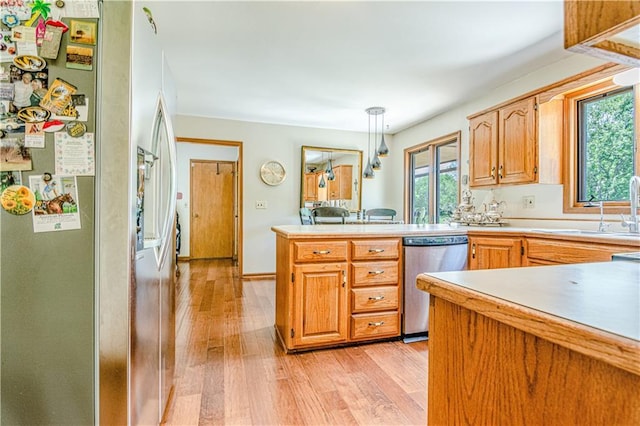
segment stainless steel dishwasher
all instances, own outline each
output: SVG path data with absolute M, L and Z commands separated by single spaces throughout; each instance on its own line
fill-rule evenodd
M 403 237 L 404 265 L 404 305 L 402 330 L 405 343 L 428 338 L 429 294 L 417 289 L 416 284 L 417 275 L 424 272 L 454 271 L 466 269 L 467 265 L 468 237 L 464 235 L 440 235 L 436 236 Z

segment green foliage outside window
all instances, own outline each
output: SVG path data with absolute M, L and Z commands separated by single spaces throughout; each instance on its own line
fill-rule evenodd
M 620 201 L 629 199 L 628 185 L 630 177 L 634 175 L 635 166 L 634 161 L 634 98 L 632 89 L 627 89 L 623 91 L 612 92 L 602 97 L 588 99 L 581 102 L 581 131 L 580 151 L 581 163 L 583 168 L 579 184 L 578 201 L 587 201 L 592 198 L 596 200 L 611 201 Z
M 451 218 L 458 203 L 458 191 L 457 172 L 456 171 L 452 172 L 441 173 L 439 182 L 440 186 L 439 218 L 438 223 L 448 223 Z

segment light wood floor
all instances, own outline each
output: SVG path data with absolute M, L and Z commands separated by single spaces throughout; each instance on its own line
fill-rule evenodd
M 180 262 L 176 301 L 176 378 L 174 394 L 165 417 L 167 425 L 374 425 L 426 425 L 427 341 L 405 344 L 401 341 L 380 343 L 286 355 L 276 340 L 274 329 L 274 315 L 275 280 L 245 281 L 238 278 L 238 270 L 227 260 Z

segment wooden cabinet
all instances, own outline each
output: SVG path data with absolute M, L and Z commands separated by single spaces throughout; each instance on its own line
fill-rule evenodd
M 401 266 L 400 251 L 400 239 L 377 239 L 375 240 L 356 240 L 351 242 L 351 253 L 352 257 L 351 268 L 351 305 L 350 338 L 354 340 L 367 340 L 375 338 L 396 336 L 400 334 Z
M 530 266 L 543 265 L 593 262 L 606 261 L 610 261 L 613 254 L 620 253 L 638 251 L 638 247 L 616 244 L 609 244 L 594 242 L 572 241 L 544 238 L 526 237 L 526 257 L 522 266 Z
M 587 240 L 570 236 L 554 235 L 543 235 L 530 233 L 503 235 L 492 235 L 491 231 L 484 232 L 469 232 L 469 269 L 489 269 L 525 266 L 538 266 L 560 264 L 573 264 L 577 263 L 610 261 L 613 254 L 640 251 L 638 243 L 617 243 L 594 238 Z
M 401 238 L 370 238 L 346 239 L 330 238 L 319 240 L 290 239 L 278 234 L 276 241 L 277 270 L 276 275 L 276 331 L 286 351 L 291 351 L 333 346 L 355 342 L 400 336 L 400 326 L 402 279 Z
M 320 344 L 332 344 L 346 341 L 347 335 L 347 295 L 346 291 L 347 279 L 347 265 L 345 261 L 341 263 L 313 263 L 294 266 L 293 295 L 294 301 L 293 346 L 304 346 Z
M 491 269 L 517 267 L 522 266 L 522 258 L 524 253 L 522 238 L 516 237 L 505 237 L 469 236 L 469 269 Z
M 640 67 L 640 41 L 638 37 L 640 22 L 640 3 L 636 0 L 622 0 L 618 1 L 600 0 L 581 1 L 571 0 L 565 0 L 564 7 L 564 24 L 565 48 L 574 52 L 585 53 L 603 59 L 636 67 Z
M 470 186 L 474 186 L 493 185 L 497 183 L 498 142 L 498 115 L 497 111 L 491 111 L 476 117 L 470 119 L 470 143 L 469 152 Z
M 536 97 L 529 97 L 470 118 L 470 186 L 475 187 L 502 184 L 530 183 L 536 181 L 537 175 L 537 122 L 538 118 Z
M 318 201 L 318 187 L 319 183 L 318 178 L 318 173 L 305 173 L 304 184 L 304 201 Z
M 618 269 L 610 279 L 593 279 L 594 271 L 571 267 L 537 279 L 526 276 L 519 284 L 520 274 L 499 274 L 495 279 L 508 287 L 521 284 L 520 300 L 513 302 L 509 298 L 510 292 L 485 294 L 467 286 L 479 281 L 466 280 L 464 287 L 440 280 L 418 281 L 431 294 L 428 366 L 428 425 L 448 425 L 460 423 L 490 425 L 593 425 L 640 424 L 637 390 L 640 386 L 638 363 L 640 349 L 636 340 L 566 319 L 567 312 L 588 320 L 604 316 L 622 318 L 615 310 L 625 298 L 615 290 L 603 291 L 611 284 L 621 284 L 621 290 L 637 300 L 637 289 L 616 280 L 634 276 Z M 564 298 L 550 297 L 549 286 L 563 287 Z M 522 299 L 537 302 L 535 307 L 523 306 Z M 559 313 L 541 309 L 554 303 Z M 601 306 L 602 311 L 586 309 L 585 306 Z M 634 302 L 621 304 L 631 308 Z M 619 319 L 621 325 L 629 322 Z M 574 280 L 581 284 L 570 284 Z
M 353 167 L 352 165 L 338 165 L 333 167 L 335 178 L 334 180 L 328 181 L 328 200 L 347 200 L 352 198 Z

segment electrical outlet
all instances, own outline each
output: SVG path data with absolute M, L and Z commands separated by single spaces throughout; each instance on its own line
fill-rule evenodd
M 255 204 L 255 208 L 258 209 L 266 209 L 267 207 L 267 201 L 256 201 Z
M 523 196 L 523 207 L 526 209 L 533 209 L 535 206 L 535 197 L 531 195 L 529 196 Z

